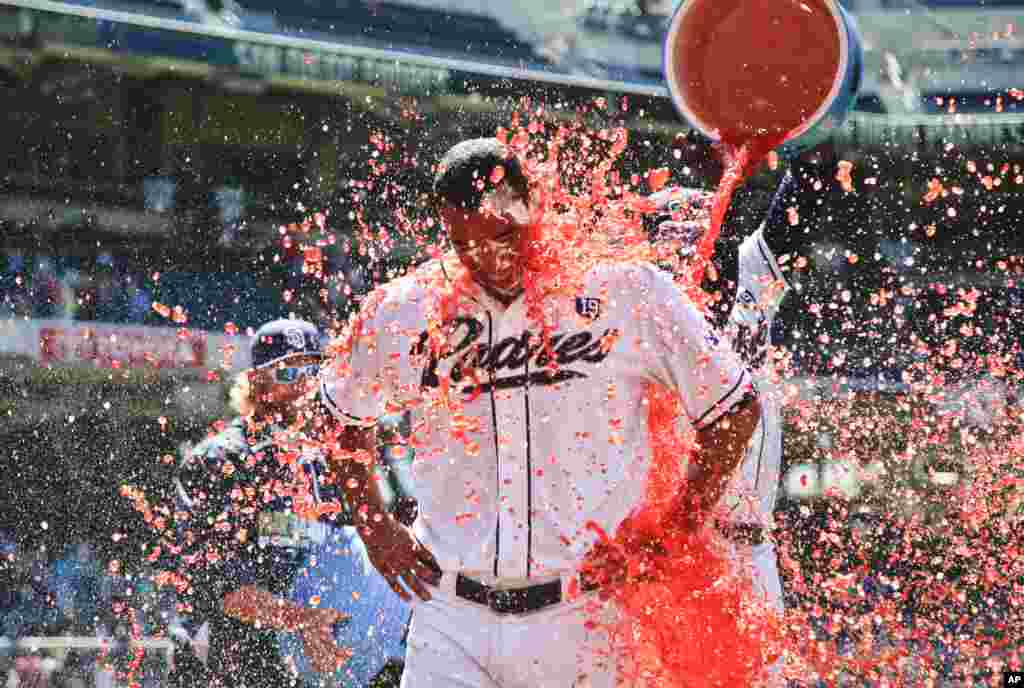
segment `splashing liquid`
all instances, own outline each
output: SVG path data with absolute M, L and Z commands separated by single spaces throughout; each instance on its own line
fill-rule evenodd
M 628 675 L 642 675 L 659 688 L 714 685 L 704 674 L 718 660 L 717 685 L 760 685 L 754 677 L 781 646 L 787 653 L 788 675 L 807 684 L 815 673 L 830 686 L 857 676 L 869 685 L 932 685 L 949 672 L 926 662 L 920 648 L 943 639 L 959 685 L 976 685 L 1002 668 L 1024 669 L 1024 535 L 1024 448 L 1021 413 L 999 405 L 993 437 L 963 431 L 964 410 L 937 415 L 930 401 L 951 391 L 941 377 L 954 360 L 937 369 L 924 363 L 904 374 L 920 407 L 909 420 L 902 417 L 904 402 L 879 407 L 870 423 L 848 411 L 794 398 L 787 401 L 804 436 L 818 437 L 826 419 L 836 430 L 836 457 L 868 453 L 876 437 L 906 438 L 906 445 L 891 451 L 898 470 L 910 464 L 914 455 L 962 445 L 973 478 L 945 499 L 951 506 L 938 532 L 883 505 L 875 534 L 845 535 L 840 522 L 849 515 L 841 511 L 814 537 L 784 524 L 774 532 L 790 598 L 783 628 L 760 614 L 745 582 L 734 577 L 715 541 L 677 538 L 666 542 L 667 553 L 656 559 L 641 550 L 636 534 L 644 531 L 664 540 L 657 517 L 685 484 L 680 465 L 693 448 L 693 439 L 670 431 L 679 412 L 677 397 L 654 387 L 648 396 L 652 460 L 645 502 L 628 524 L 602 539 L 617 548 L 631 579 L 603 591 L 622 613 L 618 625 L 604 627 L 613 642 L 615 656 L 633 659 Z M 523 162 L 537 190 L 528 248 L 527 299 L 535 322 L 544 324 L 546 297 L 561 291 L 574 296 L 576 280 L 598 260 L 660 262 L 658 247 L 648 245 L 638 215 L 653 211 L 637 184 L 619 177 L 614 164 L 625 147 L 625 130 L 594 130 L 581 122 L 545 122 L 541 108 L 524 107 L 526 126 L 513 117 L 511 130 L 496 133 Z M 724 139 L 729 164 L 713 206 L 712 228 L 698 252 L 706 265 L 733 192 L 771 146 L 772 132 L 750 139 L 735 131 Z M 433 275 L 439 306 L 430 341 L 443 345 L 441 329 L 473 287 L 450 261 L 449 276 Z M 369 166 L 373 176 L 356 186 L 401 196 L 405 191 L 388 170 L 417 164 L 415 155 L 402 156 L 383 139 L 374 139 L 384 163 Z M 480 422 L 461 412 L 459 393 L 448 394 L 448 380 L 441 380 L 438 400 L 420 399 L 422 408 L 451 399 L 449 429 L 455 439 L 476 447 L 467 456 L 479 454 Z M 174 505 L 151 505 L 126 486 L 125 490 L 170 556 L 176 553 L 170 530 Z M 397 214 L 393 226 L 437 258 L 449 258 L 433 245 L 434 220 Z M 393 240 L 364 221 L 356 203 L 359 232 L 345 251 L 386 256 Z M 901 317 L 895 294 L 919 300 L 929 295 L 893 280 L 873 298 L 886 321 Z M 680 286 L 699 297 L 702 268 L 683 275 Z M 1024 379 L 1008 360 L 991 362 L 996 377 Z M 974 318 L 973 296 L 960 294 L 954 317 Z M 409 442 L 414 449 L 427 448 L 420 422 Z M 960 355 L 954 348 L 933 350 L 919 343 L 938 360 Z M 841 652 L 834 641 L 842 633 L 852 638 L 852 652 Z M 188 577 L 166 573 L 166 581 L 184 592 Z M 989 618 L 989 637 L 973 628 L 979 615 Z M 939 554 L 924 541 L 938 537 L 949 542 Z M 904 622 L 908 607 L 917 610 L 913 626 Z M 566 189 L 562 176 L 586 180 Z M 953 307 L 934 324 L 943 329 Z M 945 284 L 932 287 L 946 297 Z M 944 328 L 937 342 L 950 339 Z M 183 561 L 184 574 L 195 564 Z
M 699 305 L 705 305 L 710 297 L 699 288 L 707 268 L 714 253 L 715 243 L 719 237 L 734 194 L 744 180 L 752 174 L 773 149 L 784 141 L 788 136 L 774 133 L 732 142 L 730 139 L 724 139 L 720 148 L 726 163 L 725 171 L 711 202 L 710 226 L 698 244 L 689 278 L 684 284 L 692 300 Z
M 648 389 L 648 430 L 652 456 L 645 499 L 612 536 L 591 524 L 600 541 L 594 550 L 610 554 L 584 563 L 582 573 L 603 582 L 601 597 L 614 603 L 618 612 L 615 623 L 602 622 L 599 611 L 592 614 L 592 623 L 607 633 L 622 678 L 643 678 L 647 685 L 662 687 L 756 685 L 778 653 L 778 621 L 754 594 L 749 576 L 730 561 L 726 548 L 707 530 L 692 532 L 666 527 L 666 514 L 686 491 L 681 458 L 692 454 L 693 438 L 680 436 L 675 430 L 681 410 L 678 394 L 653 385 Z M 627 133 L 623 130 L 597 133 L 609 144 L 603 159 L 574 161 L 591 170 L 588 193 L 571 193 L 560 184 L 561 173 L 552 161 L 567 162 L 558 152 L 567 143 L 568 131 L 537 147 L 544 155 L 529 154 L 529 142 L 519 135 L 508 138 L 535 184 L 534 216 L 525 246 L 527 312 L 545 337 L 550 331 L 546 308 L 552 294 L 578 294 L 586 272 L 598 262 L 651 261 L 657 252 L 647 241 L 635 212 L 645 210 L 644 197 L 632 192 L 616 192 L 613 165 L 627 147 Z M 784 136 L 774 134 L 726 145 L 728 167 L 713 201 L 711 228 L 698 250 L 696 263 L 681 285 L 698 304 L 710 299 L 699 287 L 734 191 Z M 658 543 L 662 551 L 652 557 L 650 543 Z
M 660 687 L 755 685 L 763 681 L 767 667 L 783 653 L 780 622 L 753 593 L 750 576 L 728 561 L 727 549 L 706 529 L 694 532 L 666 527 L 666 513 L 687 489 L 679 458 L 692 454 L 693 438 L 680 438 L 669 431 L 679 413 L 677 396 L 652 386 L 648 396 L 652 459 L 646 499 L 611 537 L 595 524 L 601 557 L 583 564 L 583 573 L 604 582 L 603 598 L 615 602 L 619 620 L 606 627 L 622 676 Z M 698 123 L 713 123 L 727 167 L 712 201 L 709 228 L 700 241 L 693 262 L 679 283 L 697 305 L 707 305 L 711 297 L 700 288 L 735 191 L 768 154 L 815 114 L 827 99 L 840 65 L 838 28 L 823 3 L 758 3 L 699 0 L 690 9 L 692 20 L 677 46 L 673 64 L 686 65 L 688 78 L 683 87 Z M 550 224 L 541 216 L 528 246 L 527 292 L 531 315 L 543 317 L 543 296 L 535 287 L 565 273 L 565 247 L 546 243 L 540 231 Z M 595 206 L 614 207 L 606 183 L 611 164 L 622 149 L 615 145 L 607 163 L 595 167 L 588 199 L 575 205 L 578 220 Z M 616 232 L 596 218 L 594 236 L 607 240 Z M 773 43 L 785 31 L 789 49 L 780 52 Z M 571 263 L 587 269 L 591 261 L 577 259 Z M 572 229 L 560 232 L 564 240 L 573 237 Z M 606 243 L 606 249 L 623 245 L 615 240 Z M 615 578 L 625 569 L 625 581 Z M 652 556 L 652 542 L 660 551 Z
M 589 622 L 607 634 L 613 657 L 623 677 L 643 677 L 647 684 L 661 688 L 708 686 L 755 685 L 775 655 L 776 622 L 752 592 L 749 577 L 731 562 L 725 547 L 708 531 L 693 533 L 665 527 L 665 514 L 686 491 L 681 459 L 691 453 L 693 439 L 674 432 L 681 402 L 674 392 L 652 386 L 648 393 L 651 458 L 645 502 L 610 536 L 593 523 L 599 542 L 595 549 L 614 553 L 607 562 L 583 565 L 589 576 L 605 581 L 601 598 L 617 606 L 617 620 L 609 624 L 597 609 Z M 588 272 L 600 263 L 654 262 L 658 259 L 657 249 L 648 242 L 641 215 L 652 210 L 644 190 L 623 182 L 615 168 L 628 147 L 628 131 L 616 127 L 594 131 L 582 123 L 551 125 L 539 114 L 529 114 L 529 124 L 496 134 L 517 158 L 532 183 L 531 216 L 521 241 L 526 311 L 536 336 L 530 347 L 551 347 L 554 303 L 580 293 Z M 471 308 L 476 285 L 453 255 L 433 253 L 445 269 L 420 269 L 416 277 L 434 296 L 427 347 L 437 354 L 447 347 L 446 323 L 466 308 Z M 729 147 L 729 166 L 714 203 L 712 233 L 699 249 L 699 267 L 681 278 L 681 286 L 704 302 L 699 279 L 714 250 L 714 242 L 734 191 L 781 137 L 771 136 Z M 438 420 L 449 419 L 450 442 L 474 443 L 463 397 L 452 380 L 440 379 L 437 397 L 419 400 L 420 411 Z M 644 546 L 658 541 L 664 550 L 653 558 Z M 487 378 L 463 369 L 463 380 Z M 548 356 L 550 372 L 557 371 L 557 356 Z

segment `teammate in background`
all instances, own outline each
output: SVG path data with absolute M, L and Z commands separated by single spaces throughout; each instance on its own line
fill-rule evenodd
M 403 686 L 515 687 L 617 686 L 615 662 L 599 654 L 607 639 L 586 627 L 583 606 L 595 587 L 588 579 L 579 581 L 583 596 L 569 601 L 565 593 L 597 539 L 586 524 L 592 521 L 611 534 L 643 498 L 650 451 L 643 392 L 651 381 L 677 390 L 702 448 L 699 462 L 708 469 L 691 484 L 704 511 L 719 501 L 726 477 L 739 463 L 761 412 L 744 367 L 666 274 L 649 265 L 602 265 L 591 269 L 577 296 L 548 298 L 553 328 L 549 349 L 542 345 L 538 324 L 528 318 L 524 300 L 524 249 L 530 202 L 529 182 L 517 161 L 495 139 L 476 139 L 453 146 L 440 163 L 434 184 L 435 200 L 454 250 L 442 263 L 434 261 L 372 293 L 338 345 L 341 353 L 321 372 L 321 395 L 338 441 L 328 461 L 362 521 L 360 528 L 372 563 L 401 597 L 414 600 Z M 419 512 L 411 530 L 388 515 L 371 474 L 376 421 L 403 405 L 411 407 L 418 448 L 413 468 Z M 438 313 L 451 314 L 440 325 L 440 348 L 433 348 L 430 330 Z M 665 525 L 690 517 L 688 500 L 680 500 L 680 508 Z
M 720 291 L 722 299 L 712 308 L 729 316 L 722 329 L 751 371 L 761 405 L 760 418 L 739 470 L 731 477 L 723 498 L 729 517 L 716 523 L 717 530 L 736 547 L 738 558 L 751 566 L 755 587 L 771 607 L 782 613 L 784 600 L 772 532 L 782 464 L 782 384 L 771 353 L 772 324 L 791 286 L 783 271 L 779 258 L 792 255 L 821 236 L 817 210 L 824 205 L 820 189 L 832 186 L 831 163 L 812 164 L 798 161 L 786 174 L 776 192 L 762 225 L 739 244 L 738 254 L 716 250 L 717 281 L 703 285 L 708 289 Z M 678 249 L 683 265 L 708 225 L 711 194 L 696 189 L 670 188 L 652 195 L 657 208 L 650 222 L 651 240 L 656 243 L 673 242 Z M 781 675 L 775 674 L 771 685 L 782 685 Z
M 209 624 L 209 657 L 203 670 L 192 657 L 177 658 L 172 684 L 185 688 L 198 685 L 278 688 L 298 683 L 296 675 L 279 650 L 278 631 L 299 634 L 306 653 L 316 670 L 331 675 L 347 658 L 347 652 L 336 646 L 332 628 L 346 617 L 336 610 L 297 606 L 285 597 L 312 550 L 326 537 L 326 524 L 301 518 L 293 511 L 294 498 L 311 490 L 317 500 L 324 470 L 318 457 L 300 457 L 299 464 L 308 479 L 300 482 L 274 442 L 273 435 L 294 420 L 303 400 L 315 389 L 315 380 L 322 357 L 319 331 L 311 324 L 296 320 L 277 320 L 259 328 L 251 345 L 252 368 L 240 375 L 231 397 L 238 414 L 222 431 L 198 444 L 181 466 L 176 481 L 178 511 L 188 515 L 176 528 L 182 551 L 176 560 L 182 573 L 190 577 L 190 593 L 182 601 L 191 606 L 195 625 Z
M 316 566 L 310 566 L 297 580 L 289 598 L 301 605 L 311 605 L 315 599 L 319 606 L 333 608 L 350 615 L 345 625 L 336 635 L 338 642 L 353 653 L 338 676 L 338 685 L 347 688 L 399 688 L 405 652 L 405 637 L 411 610 L 409 604 L 398 597 L 373 567 L 366 555 L 364 546 L 346 510 L 343 526 L 329 528 L 327 541 L 316 552 Z M 407 475 L 411 451 L 401 438 L 408 434 L 407 423 L 397 417 L 384 420 L 378 428 L 379 458 L 376 474 L 383 494 L 390 509 L 403 524 L 412 525 L 415 513 L 411 476 Z M 301 638 L 283 636 L 285 653 L 296 656 L 299 672 L 317 686 L 317 676 L 302 651 Z

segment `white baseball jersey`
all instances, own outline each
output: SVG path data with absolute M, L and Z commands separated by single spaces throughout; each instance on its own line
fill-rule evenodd
M 761 406 L 761 417 L 740 468 L 729 484 L 723 499 L 733 522 L 772 528 L 774 511 L 780 476 L 782 453 L 782 408 L 781 389 L 770 356 L 770 335 L 772 323 L 789 288 L 777 260 L 763 239 L 763 230 L 759 229 L 740 245 L 738 260 L 737 296 L 734 303 L 729 329 L 734 341 L 734 346 L 751 370 Z
M 338 356 L 321 371 L 323 399 L 339 417 L 371 422 L 402 404 L 411 408 L 417 447 L 412 469 L 420 511 L 413 530 L 446 571 L 478 572 L 502 580 L 546 577 L 573 571 L 596 539 L 586 526 L 591 520 L 611 534 L 644 496 L 650 455 L 645 386 L 652 381 L 679 391 L 686 415 L 698 429 L 712 423 L 737 403 L 750 388 L 750 378 L 735 352 L 718 338 L 706 320 L 665 273 L 649 265 L 603 265 L 589 271 L 579 294 L 549 299 L 550 348 L 543 349 L 536 324 L 528 318 L 523 296 L 505 308 L 476 288 L 443 327 L 448 349 L 435 356 L 424 346 L 428 324 L 436 326 L 439 267 L 433 263 L 376 291 L 349 328 L 347 354 Z

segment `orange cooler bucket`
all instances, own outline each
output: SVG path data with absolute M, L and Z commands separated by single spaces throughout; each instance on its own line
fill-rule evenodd
M 784 140 L 779 152 L 792 153 L 825 140 L 842 124 L 855 103 L 862 79 L 863 65 L 861 40 L 854 21 L 835 0 L 682 0 L 671 20 L 664 47 L 664 72 L 672 100 L 684 120 L 712 140 L 738 144 L 760 139 Z

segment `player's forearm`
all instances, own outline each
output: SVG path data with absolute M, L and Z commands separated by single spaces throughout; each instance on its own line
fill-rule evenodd
M 760 417 L 761 407 L 756 395 L 751 395 L 715 423 L 697 432 L 697 442 L 700 448 L 693 460 L 690 473 L 684 492 L 680 494 L 669 516 L 670 522 L 684 522 L 693 520 L 695 515 L 708 513 L 720 500 L 730 478 L 741 462 Z
M 295 632 L 303 629 L 306 622 L 307 609 L 256 586 L 244 586 L 225 595 L 222 602 L 223 611 L 227 615 L 245 623 L 287 632 Z
M 828 197 L 835 185 L 836 164 L 833 156 L 813 162 L 795 160 L 777 189 L 764 220 L 762 235 L 766 244 L 776 256 L 792 255 L 816 239 L 822 228 L 821 214 L 829 206 Z
M 335 440 L 328 444 L 328 467 L 353 513 L 354 523 L 363 537 L 370 536 L 375 525 L 387 522 L 390 518 L 386 503 L 380 490 L 374 468 L 377 449 L 375 429 L 350 426 L 337 428 Z

